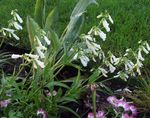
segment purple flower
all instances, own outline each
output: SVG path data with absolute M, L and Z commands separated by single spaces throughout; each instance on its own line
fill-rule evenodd
M 96 118 L 106 118 L 105 115 L 104 111 L 98 111 L 96 114 Z M 86 118 L 94 118 L 94 114 L 95 113 L 91 112 L 89 114 L 88 112 L 88 117 Z
M 132 115 L 128 115 L 127 113 L 123 113 L 121 118 L 136 118 L 136 117 Z
M 46 111 L 45 111 L 41 108 L 37 110 L 37 116 L 40 114 L 42 114 L 43 118 L 46 118 Z
M 9 98 L 8 100 L 4 100 L 0 101 L 0 105 L 1 109 L 2 107 L 6 108 L 8 105 L 9 103 L 10 105 L 11 101 Z
M 130 106 L 130 111 L 131 111 L 133 116 L 136 116 L 137 114 L 137 108 L 135 106 L 131 105 Z

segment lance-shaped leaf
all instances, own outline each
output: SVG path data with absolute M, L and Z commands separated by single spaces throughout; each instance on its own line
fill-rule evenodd
M 51 30 L 51 27 L 53 23 L 56 18 L 57 14 L 57 8 L 54 8 L 48 15 L 46 19 L 45 26 L 44 30 L 47 31 Z
M 36 3 L 35 7 L 34 16 L 35 21 L 39 24 L 40 28 L 41 26 L 42 28 L 45 21 L 45 2 L 47 1 L 43 0 L 37 0 Z
M 27 20 L 27 29 L 29 36 L 30 44 L 33 49 L 34 47 L 34 38 L 37 32 L 37 29 L 40 29 L 39 25 L 30 17 L 28 15 Z
M 96 1 L 94 0 L 80 0 L 74 9 L 70 18 L 70 21 L 67 27 L 66 33 L 65 33 L 64 37 L 60 37 L 65 41 L 65 43 L 67 50 L 70 49 L 71 46 L 75 41 L 79 34 L 84 20 L 83 15 L 83 14 L 88 6 L 92 3 L 96 3 Z

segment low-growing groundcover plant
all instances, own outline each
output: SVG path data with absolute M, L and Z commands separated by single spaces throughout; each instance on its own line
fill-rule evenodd
M 52 27 L 57 9 L 53 9 L 46 18 L 45 13 L 45 8 L 46 0 L 37 0 L 33 19 L 28 15 L 26 23 L 30 42 L 31 52 L 23 54 L 12 54 L 10 58 L 17 60 L 21 59 L 22 63 L 19 68 L 19 72 L 16 72 L 15 67 L 13 74 L 9 76 L 4 74 L 1 75 L 1 85 L 0 95 L 1 93 L 0 104 L 2 117 L 18 118 L 19 117 L 37 117 L 41 116 L 44 118 L 52 118 L 50 117 L 59 118 L 66 109 L 77 117 L 80 117 L 72 108 L 68 107 L 68 103 L 77 103 L 80 96 L 88 88 L 90 88 L 92 95 L 92 106 L 91 108 L 92 112 L 88 114 L 87 118 L 105 118 L 109 112 L 100 110 L 96 107 L 96 101 L 97 89 L 100 83 L 102 83 L 99 78 L 103 76 L 107 78 L 105 81 L 113 79 L 118 79 L 120 78 L 126 81 L 131 77 L 141 76 L 141 68 L 143 68 L 144 55 L 150 53 L 150 47 L 147 41 L 139 41 L 139 47 L 137 50 L 127 49 L 125 55 L 114 55 L 111 51 L 107 52 L 100 47 L 107 38 L 107 33 L 111 31 L 110 26 L 114 24 L 114 21 L 107 11 L 104 12 L 97 16 L 99 23 L 91 28 L 88 33 L 80 35 L 80 31 L 84 22 L 84 14 L 87 7 L 92 3 L 97 4 L 95 0 L 79 0 L 70 17 L 70 21 L 60 38 L 55 32 Z M 137 110 L 134 104 L 127 103 L 125 99 L 118 99 L 111 95 L 107 100 L 115 111 L 116 117 L 129 118 L 133 118 L 137 116 Z M 13 10 L 11 13 L 12 17 L 7 28 L 1 28 L 0 32 L 3 37 L 2 41 L 8 37 L 13 37 L 17 40 L 21 39 L 16 34 L 17 31 L 22 29 L 21 23 L 23 23 L 22 18 L 18 15 L 17 10 Z M 66 65 L 77 69 L 77 75 L 71 78 L 65 78 L 65 80 L 57 76 Z M 19 76 L 25 67 L 30 67 L 28 74 L 24 77 Z M 91 70 L 86 74 L 86 69 Z M 123 111 L 117 110 L 121 107 Z M 74 109 L 78 112 L 78 108 Z M 111 77 L 108 75 L 111 74 Z

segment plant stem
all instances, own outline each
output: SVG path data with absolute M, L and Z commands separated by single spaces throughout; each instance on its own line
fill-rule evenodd
M 96 90 L 95 88 L 92 94 L 92 96 L 93 108 L 94 118 L 96 118 Z

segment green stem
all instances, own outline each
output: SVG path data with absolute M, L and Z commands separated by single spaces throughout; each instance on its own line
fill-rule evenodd
M 96 90 L 95 88 L 92 94 L 92 96 L 93 108 L 94 118 L 96 118 Z

